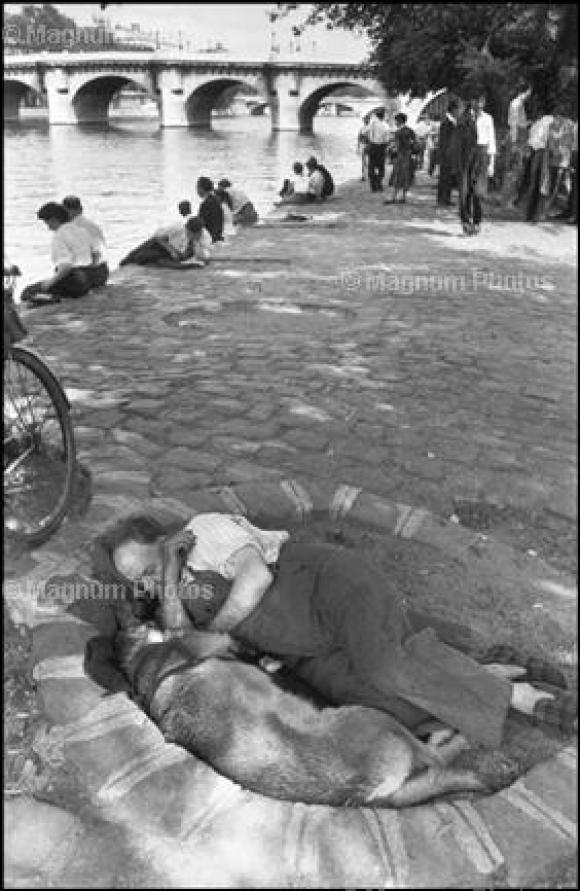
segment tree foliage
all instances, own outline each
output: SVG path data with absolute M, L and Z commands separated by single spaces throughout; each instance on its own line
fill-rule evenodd
M 462 95 L 484 90 L 496 116 L 504 117 L 508 102 L 522 82 L 530 83 L 543 104 L 553 108 L 557 103 L 564 104 L 566 113 L 573 113 L 576 100 L 577 77 L 577 6 L 564 4 L 474 3 L 446 4 L 412 4 L 316 3 L 306 21 L 306 25 L 325 22 L 329 29 L 340 27 L 366 34 L 374 46 L 369 62 L 388 91 L 419 96 L 444 88 Z M 302 4 L 278 4 L 282 15 L 300 8 Z

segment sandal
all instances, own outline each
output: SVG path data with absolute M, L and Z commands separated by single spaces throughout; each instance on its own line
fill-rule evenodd
M 480 661 L 482 664 L 493 663 L 520 665 L 526 669 L 526 674 L 517 680 L 521 681 L 526 680 L 532 683 L 546 684 L 567 691 L 568 686 L 565 676 L 560 670 L 550 663 L 537 657 L 522 658 L 513 647 L 506 645 L 497 645 L 486 652 Z
M 542 699 L 536 703 L 532 717 L 535 723 L 544 724 L 554 727 L 565 733 L 577 732 L 577 695 L 572 693 L 560 693 L 552 699 Z

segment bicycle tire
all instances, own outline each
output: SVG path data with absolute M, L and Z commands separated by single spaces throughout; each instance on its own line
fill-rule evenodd
M 40 518 L 36 528 L 26 529 L 15 529 L 7 526 L 6 509 L 4 519 L 4 529 L 7 537 L 31 545 L 41 544 L 53 534 L 62 522 L 67 512 L 72 497 L 74 476 L 76 464 L 76 450 L 73 425 L 70 413 L 70 404 L 62 387 L 57 378 L 40 357 L 25 347 L 12 346 L 9 353 L 5 358 L 5 363 L 13 362 L 22 366 L 35 377 L 46 393 L 55 411 L 61 433 L 64 452 L 64 474 L 60 495 L 57 502 L 48 513 Z M 6 377 L 4 368 L 4 402 L 6 399 Z

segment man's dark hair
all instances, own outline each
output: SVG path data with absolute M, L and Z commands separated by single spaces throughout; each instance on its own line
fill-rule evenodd
M 197 216 L 191 216 L 186 222 L 185 227 L 188 231 L 194 234 L 201 232 L 203 225 L 202 220 Z
M 192 211 L 191 203 L 187 200 L 182 200 L 184 201 L 179 202 L 178 209 L 181 216 L 187 217 L 191 215 Z
M 59 222 L 64 223 L 69 222 L 69 216 L 68 212 L 64 206 L 55 202 L 48 202 L 40 207 L 40 208 L 37 212 L 38 219 L 47 222 L 52 219 L 57 219 Z
M 319 166 L 318 165 L 318 161 L 316 157 L 315 156 L 311 156 L 306 162 L 306 167 L 310 169 L 314 169 Z
M 407 115 L 401 112 L 396 114 L 394 119 L 396 123 L 405 124 L 407 120 Z
M 302 175 L 303 173 L 303 164 L 300 162 L 294 162 L 293 167 L 293 171 L 298 175 Z
M 81 201 L 79 197 L 72 195 L 70 195 L 65 197 L 62 201 L 62 205 L 69 211 L 73 211 L 82 214 L 83 210 Z
M 226 178 L 222 178 L 218 183 L 218 188 L 221 189 L 225 189 L 233 187 L 231 181 Z
M 117 569 L 114 560 L 114 552 L 121 545 L 128 541 L 136 541 L 140 543 L 151 544 L 166 535 L 174 533 L 183 527 L 183 522 L 178 520 L 164 524 L 149 515 L 132 515 L 120 521 L 114 526 L 97 537 L 93 543 L 91 550 L 91 555 L 94 575 L 101 583 L 123 587 L 123 595 L 132 600 L 134 583 Z
M 385 116 L 385 108 L 381 107 L 382 108 L 378 108 L 375 112 L 375 116 L 381 120 L 383 120 Z
M 214 185 L 211 179 L 204 176 L 200 176 L 197 181 L 197 188 L 207 192 L 213 192 L 214 188 Z

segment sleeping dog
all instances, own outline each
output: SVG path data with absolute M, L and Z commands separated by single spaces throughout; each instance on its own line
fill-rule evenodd
M 134 697 L 157 724 L 168 742 L 179 744 L 229 779 L 250 790 L 274 798 L 313 804 L 394 807 L 410 806 L 444 794 L 483 791 L 487 788 L 475 772 L 451 769 L 448 765 L 468 744 L 459 734 L 442 746 L 425 745 L 391 716 L 379 710 L 360 706 L 318 708 L 303 698 L 284 691 L 261 668 L 236 658 L 235 645 L 229 636 L 194 631 L 185 638 L 164 642 L 160 630 L 135 620 L 116 634 L 116 656 L 133 689 Z

